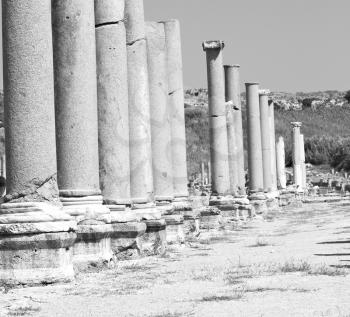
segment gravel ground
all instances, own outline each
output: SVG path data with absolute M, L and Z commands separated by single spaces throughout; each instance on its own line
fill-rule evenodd
M 253 220 L 239 230 L 214 237 L 210 240 L 194 241 L 180 247 L 171 246 L 164 257 L 154 257 L 126 262 L 119 262 L 116 268 L 79 273 L 75 282 L 71 284 L 18 289 L 0 290 L 0 316 L 85 316 L 133 316 L 137 317 L 214 316 L 301 316 L 324 317 L 332 316 L 341 317 L 350 316 L 350 243 L 338 243 L 350 238 L 350 215 L 349 208 L 340 204 L 310 204 L 298 209 L 289 209 L 281 213 L 270 214 L 265 220 Z

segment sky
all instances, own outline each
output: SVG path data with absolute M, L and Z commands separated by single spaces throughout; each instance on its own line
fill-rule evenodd
M 350 0 L 144 0 L 146 20 L 164 20 L 172 18 L 176 18 L 180 20 L 182 31 L 182 40 L 184 71 L 184 84 L 186 88 L 203 88 L 207 87 L 205 54 L 202 50 L 201 43 L 205 40 L 224 40 L 226 45 L 223 53 L 225 64 L 241 64 L 241 82 L 260 81 L 261 87 L 277 91 L 295 92 L 300 91 L 337 90 L 350 90 L 350 17 Z M 1 71 L 0 82 L 0 88 L 3 84 Z M 2 71 L 2 57 L 0 67 Z

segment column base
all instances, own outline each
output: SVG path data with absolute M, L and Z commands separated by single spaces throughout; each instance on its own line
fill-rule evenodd
M 302 207 L 302 202 L 301 197 L 298 193 L 296 189 L 294 187 L 290 187 L 286 189 L 280 191 L 279 202 L 279 206 L 282 207 L 288 207 L 286 206 L 297 208 Z
M 139 258 L 141 254 L 141 250 L 140 237 L 145 233 L 146 229 L 146 224 L 138 221 L 137 217 L 129 208 L 124 205 L 106 205 L 109 209 L 111 213 L 111 224 L 112 230 L 110 235 L 112 252 L 117 260 L 128 260 L 135 259 Z
M 2 204 L 0 208 L 0 284 L 12 286 L 21 285 L 30 286 L 44 284 L 49 284 L 59 282 L 69 282 L 74 280 L 74 272 L 72 262 L 72 247 L 76 238 L 76 222 L 62 211 L 59 207 L 45 203 L 10 203 Z
M 111 214 L 109 209 L 104 205 L 102 205 L 102 196 L 87 196 L 83 197 L 60 197 L 63 204 L 63 210 L 65 211 L 76 219 L 78 225 L 77 232 L 77 239 L 73 249 L 73 263 L 79 269 L 84 269 L 85 266 L 100 264 L 109 265 L 114 259 L 111 247 L 111 242 L 110 235 L 113 230 L 111 224 Z
M 257 192 L 255 193 L 251 193 L 248 198 L 252 207 L 252 215 L 253 217 L 257 215 L 266 215 L 268 210 L 266 205 L 267 199 L 266 195 L 262 192 Z
M 161 213 L 156 207 L 155 204 L 149 203 L 143 204 L 135 204 L 132 208 L 139 221 L 143 222 L 146 226 L 146 231 L 141 237 L 140 235 L 141 254 L 146 256 L 153 255 L 161 255 L 165 254 L 166 250 L 167 241 L 166 234 L 166 224 L 165 219 L 162 218 Z

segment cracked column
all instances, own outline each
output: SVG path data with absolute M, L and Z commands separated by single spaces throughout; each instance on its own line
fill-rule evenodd
M 128 85 L 129 107 L 130 159 L 130 172 L 131 196 L 135 213 L 146 222 L 147 228 L 146 232 L 155 239 L 150 252 L 163 253 L 165 249 L 165 220 L 161 218 L 161 213 L 155 208 L 152 163 L 151 126 L 149 84 L 146 35 L 145 28 L 143 0 L 125 0 L 125 18 L 127 49 L 128 63 Z
M 286 189 L 286 180 L 285 161 L 285 149 L 284 140 L 282 136 L 280 136 L 278 140 L 276 148 L 277 164 L 277 180 L 278 188 L 282 189 Z
M 274 102 L 272 101 L 270 102 L 269 103 L 269 118 L 270 132 L 271 152 L 271 163 L 272 183 L 272 191 L 277 191 L 277 171 L 276 150 L 276 142 L 275 131 L 274 106 Z
M 263 169 L 263 183 L 265 192 L 272 192 L 272 181 L 271 158 L 272 160 L 271 151 L 271 144 L 270 135 L 271 137 L 270 129 L 268 101 L 268 96 L 270 92 L 269 90 L 259 90 L 259 102 L 260 116 L 261 138 L 262 155 Z
M 176 211 L 184 215 L 185 218 L 191 220 L 193 219 L 191 203 L 189 201 L 189 195 L 187 185 L 188 181 L 187 168 L 186 145 L 185 117 L 184 110 L 184 98 L 183 75 L 182 54 L 181 39 L 180 24 L 178 20 L 163 21 L 165 31 L 167 55 L 168 98 L 168 102 L 170 114 L 171 126 L 171 140 L 172 164 L 174 199 L 173 204 Z
M 109 209 L 102 204 L 103 200 L 99 185 L 98 130 L 95 35 L 94 0 L 53 0 L 52 5 L 54 57 L 55 85 L 56 134 L 58 171 L 58 184 L 60 191 L 60 196 L 65 210 L 75 217 L 78 223 L 77 241 L 74 246 L 74 260 L 77 264 L 91 262 L 110 261 L 112 257 L 109 234 L 111 230 Z
M 264 180 L 263 167 L 262 150 L 261 127 L 260 119 L 259 98 L 259 83 L 246 83 L 246 96 L 247 118 L 248 153 L 248 162 L 249 184 L 249 198 L 252 204 L 255 208 L 256 213 L 263 213 L 265 210 L 265 201 L 266 197 L 263 193 L 264 187 Z
M 300 134 L 300 148 L 301 162 L 302 180 L 302 187 L 304 191 L 307 187 L 307 176 L 306 171 L 305 156 L 305 152 L 304 135 L 302 134 Z
M 173 203 L 174 197 L 172 155 L 170 108 L 168 102 L 168 83 L 167 60 L 167 51 L 164 24 L 157 22 L 146 22 L 146 37 L 147 41 L 149 81 L 150 88 L 151 122 L 152 155 L 154 188 L 156 205 L 161 211 L 167 225 L 167 242 L 181 242 L 183 239 L 183 216 L 176 215 Z
M 236 148 L 235 155 L 235 160 L 236 170 L 235 174 L 236 180 L 236 184 L 238 191 L 238 195 L 245 195 L 245 182 L 244 159 L 243 136 L 242 116 L 240 82 L 239 65 L 224 65 L 225 75 L 225 87 L 226 101 L 232 100 L 234 106 L 233 117 L 233 122 L 235 141 Z
M 68 215 L 63 212 L 58 193 L 55 139 L 54 86 L 53 76 L 51 10 L 51 0 L 34 0 L 30 1 L 2 1 L 4 80 L 4 94 L 7 168 L 7 195 L 3 198 L 0 210 L 0 285 L 27 285 L 71 281 L 74 277 L 72 261 L 72 247 L 76 237 L 76 222 Z
M 293 155 L 293 177 L 294 183 L 298 190 L 298 191 L 302 191 L 302 168 L 301 153 L 300 148 L 301 150 L 300 141 L 300 132 L 301 122 L 292 122 L 291 124 L 293 128 L 292 134 L 293 142 L 293 149 L 292 147 Z
M 209 120 L 210 134 L 210 154 L 212 178 L 212 195 L 210 201 L 210 206 L 216 206 L 220 209 L 230 209 L 229 212 L 231 212 L 232 199 L 227 199 L 226 196 L 231 194 L 229 174 L 228 149 L 227 126 L 226 114 L 225 91 L 223 60 L 222 52 L 224 48 L 224 42 L 220 41 L 207 41 L 203 43 L 203 49 L 206 53 L 207 65 L 208 91 Z M 207 215 L 201 215 L 207 217 L 211 217 L 216 221 L 214 213 L 215 208 Z M 209 218 L 209 222 L 213 221 Z M 216 211 L 217 215 L 220 212 Z
M 130 185 L 129 129 L 128 87 L 127 64 L 126 34 L 124 20 L 125 0 L 95 0 L 95 14 L 97 73 L 97 86 L 99 145 L 99 170 L 100 182 L 104 203 L 111 210 L 111 220 L 113 231 L 110 236 L 113 253 L 117 255 L 121 252 L 134 248 L 135 243 L 138 247 L 138 237 L 146 231 L 146 225 L 137 221 L 136 215 L 130 211 L 131 204 Z

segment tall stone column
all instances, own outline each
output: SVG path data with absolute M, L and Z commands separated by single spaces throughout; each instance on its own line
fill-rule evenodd
M 112 257 L 109 234 L 110 230 L 110 210 L 101 204 L 103 200 L 99 185 L 98 130 L 96 63 L 94 0 L 52 0 L 55 88 L 56 133 L 58 172 L 58 184 L 60 191 L 60 196 L 65 210 L 75 217 L 78 223 L 78 237 L 74 249 L 74 261 L 83 263 L 93 261 L 109 261 Z
M 246 83 L 247 121 L 248 150 L 248 160 L 249 182 L 249 188 L 250 192 L 259 192 L 263 191 L 264 187 L 263 166 L 262 155 L 261 132 L 260 120 L 259 101 L 259 83 Z
M 293 128 L 292 134 L 293 142 L 293 149 L 292 147 L 293 155 L 293 174 L 294 184 L 297 186 L 298 190 L 302 190 L 302 168 L 301 153 L 300 148 L 301 150 L 300 141 L 300 132 L 301 122 L 292 122 L 291 124 Z
M 278 188 L 282 189 L 286 189 L 286 181 L 285 162 L 285 149 L 284 140 L 282 136 L 280 136 L 278 140 L 276 148 L 277 164 L 277 180 Z
M 212 191 L 214 195 L 223 196 L 230 194 L 229 166 L 228 159 L 228 146 L 226 120 L 225 93 L 225 89 L 223 65 L 222 51 L 224 47 L 224 43 L 221 41 L 208 41 L 203 43 L 203 48 L 206 53 L 207 61 L 208 86 L 209 108 L 210 142 L 211 165 L 212 171 Z
M 156 205 L 161 211 L 166 221 L 167 227 L 167 242 L 176 242 L 183 239 L 183 217 L 180 215 L 174 215 L 175 211 L 173 203 L 174 197 L 173 171 L 171 137 L 171 126 L 170 111 L 168 93 L 168 79 L 167 50 L 164 24 L 157 22 L 146 22 L 146 34 L 148 53 L 148 65 L 150 90 L 151 118 L 151 128 L 152 150 L 154 189 Z
M 236 149 L 236 160 L 235 158 L 237 169 L 236 175 L 237 179 L 237 185 L 239 194 L 245 194 L 245 182 L 244 159 L 243 134 L 242 118 L 241 97 L 240 82 L 239 65 L 224 65 L 225 73 L 225 87 L 226 101 L 232 100 L 235 110 L 233 113 L 233 122 L 235 139 Z
M 1 197 L 6 194 L 6 156 L 4 155 L 2 155 L 0 159 L 1 170 L 0 171 L 0 195 Z
M 150 247 L 157 253 L 163 253 L 165 249 L 163 242 L 165 239 L 165 230 L 166 224 L 164 219 L 161 219 L 161 212 L 155 208 L 152 161 L 151 126 L 150 98 L 149 87 L 149 79 L 147 55 L 146 28 L 145 28 L 143 0 L 125 0 L 125 18 L 127 49 L 128 63 L 128 85 L 129 107 L 129 127 L 130 149 L 130 173 L 131 197 L 133 204 L 133 210 L 142 219 L 146 222 L 147 228 L 147 232 L 155 239 L 155 243 Z M 145 238 L 149 237 L 146 233 Z
M 203 162 L 201 162 L 201 181 L 203 188 L 205 185 L 205 174 L 206 176 L 205 169 L 205 163 Z
M 306 171 L 305 156 L 305 152 L 304 135 L 302 134 L 300 134 L 300 149 L 301 161 L 302 179 L 302 188 L 305 190 L 307 187 L 307 178 Z
M 270 132 L 271 152 L 271 164 L 272 182 L 271 187 L 272 185 L 272 191 L 277 191 L 277 166 L 276 151 L 276 147 L 275 126 L 275 122 L 274 107 L 274 103 L 272 100 L 269 105 L 269 116 Z
M 272 192 L 272 176 L 271 161 L 272 157 L 271 152 L 271 134 L 270 129 L 268 101 L 268 96 L 270 92 L 269 90 L 260 90 L 259 93 L 260 120 L 261 134 L 262 159 L 263 165 L 263 183 L 265 192 Z
M 234 123 L 234 113 L 236 109 L 232 100 L 232 89 L 229 85 L 227 75 L 227 68 L 228 67 L 224 66 L 225 76 L 225 89 L 226 111 L 227 134 L 228 144 L 228 152 L 229 170 L 229 174 L 230 186 L 231 194 L 235 196 L 238 194 L 238 164 L 237 160 L 238 156 L 237 138 Z
M 69 216 L 63 212 L 58 193 L 55 139 L 54 86 L 52 53 L 51 0 L 33 0 L 31 1 L 2 1 L 4 76 L 4 92 L 7 170 L 7 193 L 0 208 L 0 284 L 37 284 L 69 281 L 74 278 L 71 249 L 76 237 L 76 222 Z
M 191 210 L 191 205 L 188 200 L 188 190 L 187 185 L 188 181 L 187 170 L 186 141 L 184 103 L 183 70 L 180 24 L 178 20 L 169 20 L 163 22 L 165 31 L 167 55 L 168 101 L 171 123 L 171 140 L 172 162 L 173 183 L 174 195 L 174 209 L 183 212 Z
M 130 211 L 131 202 L 130 187 L 129 127 L 128 88 L 127 63 L 126 34 L 124 22 L 124 0 L 95 0 L 95 21 L 96 37 L 98 116 L 99 146 L 99 170 L 100 182 L 104 203 L 111 210 L 111 220 L 113 231 L 110 235 L 112 250 L 116 255 L 138 242 L 138 237 L 145 233 L 146 225 L 137 221 L 136 215 Z

